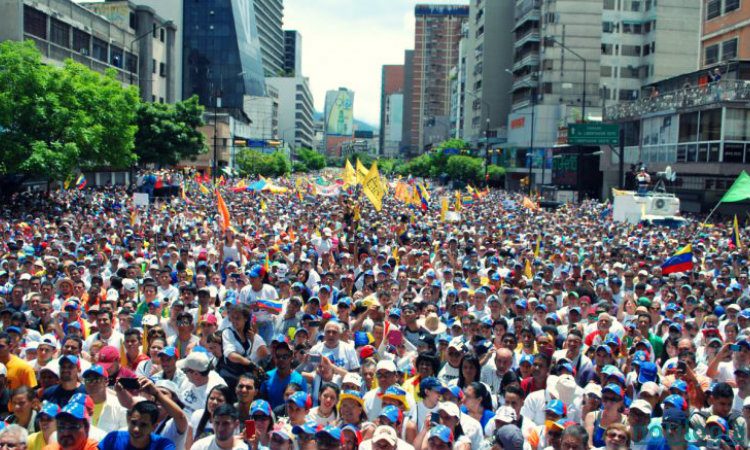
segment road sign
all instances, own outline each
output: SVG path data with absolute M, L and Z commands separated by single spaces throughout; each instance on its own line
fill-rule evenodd
M 591 123 L 568 124 L 568 144 L 573 145 L 610 145 L 614 146 L 619 145 L 619 125 L 615 124 Z

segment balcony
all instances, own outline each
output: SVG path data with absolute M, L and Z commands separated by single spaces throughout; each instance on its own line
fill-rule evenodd
M 658 112 L 694 108 L 725 102 L 750 102 L 750 81 L 740 80 L 723 80 L 707 85 L 687 88 L 642 98 L 631 102 L 622 102 L 605 107 L 605 121 L 617 121 L 640 117 Z
M 538 17 L 542 2 L 541 0 L 524 0 L 516 4 L 514 17 L 517 24 L 527 20 L 525 16 L 531 12 L 536 12 Z
M 514 48 L 519 48 L 528 43 L 540 43 L 540 33 L 539 29 L 532 28 L 523 35 L 515 40 L 514 44 Z
M 530 52 L 524 56 L 513 64 L 512 71 L 517 71 L 524 67 L 529 66 L 534 67 L 538 67 L 540 63 L 540 58 L 538 53 L 534 52 Z
M 532 72 L 520 77 L 514 77 L 511 90 L 513 92 L 521 89 L 525 89 L 538 87 L 538 80 L 535 73 Z

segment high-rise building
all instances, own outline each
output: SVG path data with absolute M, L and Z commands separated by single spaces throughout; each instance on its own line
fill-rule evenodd
M 738 0 L 706 0 L 704 8 L 704 16 L 702 21 L 701 40 L 701 59 L 700 63 L 702 67 L 709 67 L 735 59 L 742 60 L 750 59 L 750 13 L 750 4 Z
M 285 36 L 282 28 L 283 14 L 283 0 L 254 0 L 254 9 L 260 43 L 264 73 L 266 77 L 273 77 L 281 75 L 284 69 Z
M 260 39 L 255 17 L 255 8 L 252 0 L 215 0 L 211 2 L 196 2 L 184 9 L 183 32 L 183 97 L 187 98 L 194 94 L 198 95 L 202 104 L 208 107 L 226 108 L 239 111 L 244 107 L 243 96 L 262 97 L 266 95 Z
M 144 5 L 137 5 L 127 0 L 112 0 L 104 2 L 80 2 L 79 4 L 106 18 L 114 24 L 135 34 L 134 40 L 129 43 L 132 50 L 138 46 L 138 74 L 138 83 L 140 96 L 143 101 L 172 103 L 178 100 L 176 86 L 176 81 L 181 75 L 181 68 L 175 61 L 177 51 L 175 42 L 177 31 L 175 24 L 157 15 L 151 7 Z
M 539 0 L 517 0 L 515 10 L 513 72 L 511 91 L 512 110 L 508 119 L 508 140 L 503 146 L 501 162 L 509 173 L 506 177 L 506 188 L 518 188 L 521 180 L 530 175 L 530 186 L 552 182 L 552 146 L 567 144 L 567 123 L 601 120 L 603 107 L 619 100 L 635 100 L 640 96 L 643 86 L 696 68 L 699 46 L 695 31 L 700 23 L 700 0 L 662 0 L 658 2 L 633 0 L 558 0 L 554 2 L 543 2 Z
M 279 96 L 279 104 L 278 121 L 279 137 L 294 148 L 304 147 L 309 148 L 314 148 L 314 109 L 313 98 L 309 86 L 309 79 L 301 76 L 294 77 L 281 77 L 267 78 L 266 82 L 278 90 Z
M 353 123 L 353 110 L 354 92 L 344 87 L 342 87 L 337 90 L 330 90 L 326 92 L 325 104 L 323 121 L 326 153 L 332 156 L 341 156 L 341 144 L 352 139 L 354 134 Z
M 414 53 L 413 49 L 404 51 L 404 91 L 402 121 L 402 138 L 399 150 L 399 154 L 402 156 L 408 155 L 411 148 L 412 112 L 414 107 L 413 100 L 413 79 L 414 73 L 413 69 Z
M 380 113 L 380 124 L 379 146 L 381 154 L 388 157 L 394 157 L 399 151 L 402 138 L 403 115 L 404 105 L 403 97 L 404 93 L 404 65 L 384 65 L 382 69 Z
M 285 30 L 284 33 L 285 37 L 284 50 L 284 65 L 283 70 L 286 75 L 297 76 L 302 76 L 301 57 L 302 51 L 302 36 L 297 30 Z
M 466 49 L 462 56 L 465 60 L 465 71 L 461 131 L 462 138 L 468 141 L 474 147 L 488 135 L 504 135 L 511 104 L 508 93 L 511 77 L 509 72 L 513 64 L 513 34 L 508 31 L 513 29 L 515 5 L 513 1 L 471 1 L 470 6 L 470 14 L 467 22 Z
M 457 64 L 462 28 L 469 15 L 469 6 L 429 4 L 420 4 L 415 7 L 415 40 L 412 83 L 410 144 L 410 153 L 414 154 L 421 153 L 426 147 L 444 140 L 451 135 L 450 120 L 450 71 Z

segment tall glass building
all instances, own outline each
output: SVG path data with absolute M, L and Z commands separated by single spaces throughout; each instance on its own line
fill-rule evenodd
M 243 96 L 264 96 L 266 92 L 260 42 L 253 0 L 184 0 L 183 47 L 183 99 L 198 94 L 201 104 L 207 107 L 216 107 L 216 96 L 222 97 L 220 107 L 230 109 L 241 109 L 243 105 Z

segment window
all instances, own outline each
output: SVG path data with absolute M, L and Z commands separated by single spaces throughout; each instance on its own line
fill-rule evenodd
M 614 33 L 615 29 L 614 23 L 612 22 L 607 21 L 602 23 L 602 31 L 605 33 Z
M 47 16 L 42 12 L 28 6 L 24 5 L 24 32 L 47 40 Z
M 720 143 L 712 143 L 709 145 L 708 158 L 708 162 L 719 162 L 720 158 L 720 150 L 721 146 Z
M 721 14 L 721 0 L 708 0 L 706 7 L 706 21 L 717 17 Z
M 152 73 L 155 74 L 157 73 L 157 68 L 156 70 L 157 64 L 155 59 L 152 59 Z
M 110 51 L 110 64 L 115 67 L 122 68 L 123 66 L 123 50 L 115 46 L 111 46 Z
M 162 28 L 160 30 L 160 40 L 161 42 L 165 42 L 165 30 L 166 29 Z
M 743 141 L 750 140 L 750 110 L 731 108 L 727 108 L 726 113 L 724 127 L 724 139 L 728 141 L 734 140 L 739 141 Z
M 162 77 L 166 77 L 166 67 L 165 63 L 159 63 L 159 75 Z
M 649 44 L 643 47 L 643 56 L 646 56 L 650 54 L 651 53 Z
M 716 45 L 706 46 L 704 54 L 704 65 L 709 65 L 714 64 L 719 61 L 719 44 L 714 44 Z
M 137 63 L 138 61 L 137 56 L 127 51 L 126 56 L 126 66 L 125 66 L 128 71 L 132 73 L 136 73 L 137 71 Z
M 722 61 L 724 61 L 736 58 L 737 56 L 738 39 L 736 38 L 722 42 Z
M 155 38 L 157 37 L 157 27 L 155 23 L 153 23 L 152 26 L 152 37 Z
M 724 0 L 724 14 L 726 14 L 732 11 L 739 9 L 740 4 L 740 0 Z
M 640 46 L 634 45 L 622 45 L 621 48 L 621 55 L 624 56 L 640 56 L 641 48 Z
M 611 77 L 612 75 L 612 67 L 610 66 L 601 65 L 600 68 L 600 76 L 603 77 Z
M 700 115 L 700 133 L 698 141 L 712 141 L 721 139 L 721 109 L 710 110 L 702 111 Z
M 633 101 L 637 100 L 638 96 L 638 90 L 624 89 L 620 89 L 618 99 L 621 101 Z
M 152 102 L 156 102 L 156 96 L 152 94 L 152 98 L 151 100 Z
M 622 79 L 623 78 L 627 78 L 636 79 L 640 78 L 639 73 L 639 69 L 638 67 L 628 66 L 624 66 L 626 67 L 621 67 L 621 71 L 620 71 Z
M 613 54 L 613 50 L 614 48 L 612 44 L 601 44 L 601 54 L 606 55 L 611 55 Z
M 163 97 L 159 97 L 159 103 L 164 103 L 164 99 Z
M 603 5 L 603 9 L 606 10 L 614 10 L 615 8 L 615 0 L 604 0 Z
M 680 115 L 680 122 L 678 142 L 693 142 L 698 140 L 698 112 L 693 112 Z
M 129 27 L 134 30 L 137 28 L 137 20 L 136 15 L 134 12 L 130 12 L 129 15 Z
M 732 163 L 743 163 L 744 144 L 740 143 L 725 143 L 724 146 L 723 162 Z
M 108 60 L 108 43 L 95 37 L 93 41 L 92 54 L 93 57 L 98 60 L 106 63 Z
M 90 48 L 91 36 L 87 33 L 81 30 L 75 29 L 73 31 L 73 49 L 83 55 L 88 56 L 90 53 Z
M 646 0 L 645 5 L 645 11 L 650 11 L 652 8 L 652 0 Z
M 55 44 L 69 49 L 70 43 L 70 26 L 63 22 L 59 21 L 55 19 L 51 19 L 50 32 L 50 41 Z
M 641 3 L 640 1 L 633 0 L 631 4 L 631 11 L 637 12 L 640 11 Z

